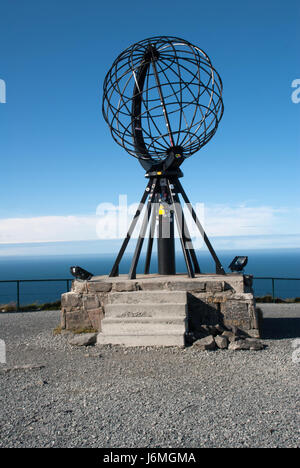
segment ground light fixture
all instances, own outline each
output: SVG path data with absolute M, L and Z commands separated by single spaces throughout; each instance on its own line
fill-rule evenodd
M 94 275 L 91 273 L 78 266 L 71 266 L 70 269 L 71 274 L 77 279 L 84 280 L 90 280 Z
M 248 262 L 248 257 L 246 256 L 235 256 L 228 268 L 233 272 L 239 272 L 243 271 Z

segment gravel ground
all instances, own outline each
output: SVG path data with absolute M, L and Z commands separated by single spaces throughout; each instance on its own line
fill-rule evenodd
M 262 351 L 200 351 L 194 348 L 178 349 L 135 348 L 127 349 L 111 346 L 75 348 L 70 346 L 66 335 L 53 336 L 52 331 L 59 323 L 59 312 L 52 311 L 0 314 L 0 338 L 5 340 L 7 348 L 7 364 L 0 364 L 1 397 L 0 414 L 0 447 L 173 447 L 299 447 L 299 364 L 292 360 L 292 341 L 299 335 L 299 313 L 286 318 L 284 327 L 276 326 L 278 339 L 274 339 L 274 318 L 268 308 L 264 341 L 266 348 Z

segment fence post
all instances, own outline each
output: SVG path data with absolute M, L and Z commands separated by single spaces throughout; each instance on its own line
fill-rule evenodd
M 21 281 L 17 280 L 17 312 L 19 312 L 20 306 L 20 282 Z
M 276 279 L 272 278 L 272 293 L 273 303 L 275 303 L 275 280 Z

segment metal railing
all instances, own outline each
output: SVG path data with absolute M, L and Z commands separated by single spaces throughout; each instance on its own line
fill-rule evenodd
M 288 281 L 300 281 L 300 278 L 282 277 L 253 277 L 253 280 L 271 280 L 272 284 L 272 301 L 273 303 L 276 301 L 275 288 L 275 281 L 281 280 Z M 299 294 L 300 296 L 300 293 Z
M 20 290 L 20 283 L 39 282 L 65 282 L 66 286 L 66 292 L 70 291 L 70 282 L 72 282 L 73 278 L 60 278 L 58 279 L 30 279 L 8 280 L 0 280 L 0 283 L 16 283 L 16 299 L 17 297 L 16 306 L 16 310 L 19 311 L 20 309 L 20 299 L 21 295 Z M 253 280 L 270 280 L 272 285 L 272 301 L 274 302 L 276 301 L 275 288 L 275 281 L 285 280 L 292 281 L 300 281 L 300 278 L 280 277 L 253 277 Z M 300 297 L 300 291 L 299 294 Z
M 0 283 L 16 283 L 16 295 L 17 299 L 16 304 L 16 310 L 19 311 L 20 309 L 20 284 L 22 283 L 37 282 L 65 282 L 67 291 L 65 292 L 68 292 L 70 288 L 70 282 L 73 280 L 69 278 L 67 279 L 63 279 L 59 278 L 61 279 L 34 279 L 4 280 L 0 280 Z

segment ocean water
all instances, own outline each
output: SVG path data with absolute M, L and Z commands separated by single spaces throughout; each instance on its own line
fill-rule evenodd
M 116 254 L 91 254 L 77 255 L 73 255 L 0 257 L 0 280 L 31 279 L 72 279 L 69 270 L 71 265 L 78 265 L 96 275 L 108 274 L 113 264 Z M 218 253 L 220 260 L 227 272 L 228 266 L 235 255 L 248 255 L 249 259 L 244 272 L 255 276 L 265 277 L 300 278 L 300 249 L 278 249 L 274 250 L 252 250 L 240 252 L 223 251 Z M 67 281 L 58 282 L 20 283 L 20 301 L 22 305 L 33 303 L 51 302 L 59 299 L 61 294 L 67 290 Z M 300 281 L 275 281 L 275 292 L 277 297 L 285 298 L 292 297 L 300 297 Z M 16 301 L 16 283 L 0 283 L 0 305 Z M 198 259 L 202 272 L 209 273 L 214 273 L 214 264 L 208 252 L 200 251 Z M 254 280 L 254 291 L 257 296 L 271 294 L 272 290 L 271 280 Z M 127 273 L 131 264 L 132 253 L 124 256 L 120 268 L 120 273 Z M 176 259 L 177 272 L 187 272 L 182 254 L 178 253 Z M 157 259 L 154 252 L 150 272 L 157 272 Z M 143 272 L 144 257 L 142 254 L 137 270 L 138 274 Z

